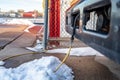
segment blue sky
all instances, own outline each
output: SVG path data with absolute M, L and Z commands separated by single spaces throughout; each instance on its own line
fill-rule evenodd
M 0 9 L 3 11 L 15 10 L 15 11 L 19 9 L 24 9 L 26 11 L 30 11 L 35 9 L 41 12 L 43 11 L 42 6 L 42 0 L 0 0 Z

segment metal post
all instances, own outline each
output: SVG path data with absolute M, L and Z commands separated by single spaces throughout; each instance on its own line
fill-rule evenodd
M 47 41 L 48 31 L 48 0 L 45 0 L 45 5 L 44 18 L 44 30 L 43 43 L 43 49 L 45 50 L 47 45 Z

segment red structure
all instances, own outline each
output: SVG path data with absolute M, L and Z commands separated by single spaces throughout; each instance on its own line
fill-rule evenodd
M 50 0 L 50 10 L 49 19 L 50 17 L 49 23 L 50 29 L 49 27 L 50 31 L 49 29 L 50 32 L 50 35 L 48 36 L 53 37 L 60 37 L 60 0 Z
M 23 15 L 24 18 L 33 18 L 38 16 L 33 12 L 24 12 Z

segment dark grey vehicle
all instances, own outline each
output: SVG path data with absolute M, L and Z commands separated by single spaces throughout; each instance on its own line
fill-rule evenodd
M 81 40 L 87 44 L 100 52 L 111 59 L 118 63 L 120 63 L 120 0 L 81 0 L 81 1 L 70 8 L 66 11 L 66 31 L 72 35 L 75 35 L 75 37 Z

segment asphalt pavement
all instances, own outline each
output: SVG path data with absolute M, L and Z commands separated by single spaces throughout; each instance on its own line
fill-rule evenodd
M 7 41 L 4 43 L 2 44 L 5 44 L 6 43 L 6 46 L 2 49 L 0 51 L 0 60 L 2 60 L 8 57 L 9 57 L 22 54 L 28 53 L 32 53 L 33 52 L 24 48 L 27 47 L 28 47 L 33 45 L 35 40 L 36 40 L 36 36 L 34 34 L 23 32 L 20 36 L 18 35 L 16 39 L 16 37 L 12 37 L 15 39 L 12 41 L 13 42 Z M 9 43 L 8 45 L 7 42 L 9 42 Z M 8 37 L 9 39 L 9 34 Z
M 36 35 L 34 34 L 29 33 L 25 32 L 24 31 L 25 28 L 26 30 L 27 26 L 23 25 L 12 25 L 0 24 L 0 60 L 2 60 L 8 57 L 9 57 L 21 54 L 28 53 L 29 53 L 33 52 L 26 49 L 25 48 L 25 47 L 32 46 L 36 38 Z

